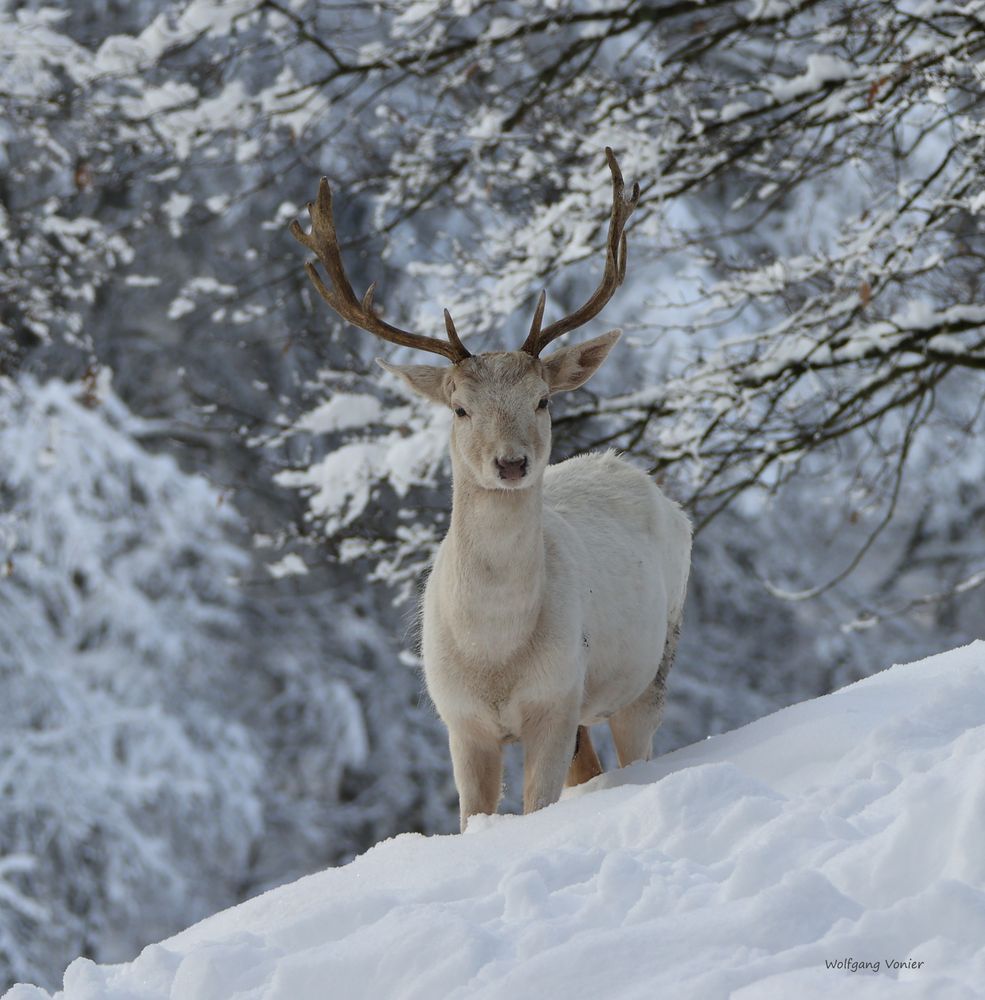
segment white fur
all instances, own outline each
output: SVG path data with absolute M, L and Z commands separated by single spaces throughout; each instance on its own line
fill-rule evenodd
M 548 467 L 549 419 L 535 404 L 547 392 L 582 384 L 599 365 L 619 334 L 557 351 L 543 362 L 513 353 L 481 356 L 453 369 L 391 368 L 428 396 L 469 412 L 456 421 L 451 444 L 454 484 L 451 526 L 436 556 L 423 601 L 423 654 L 428 691 L 448 728 L 463 829 L 470 814 L 495 811 L 500 796 L 503 743 L 520 739 L 525 751 L 524 810 L 531 811 L 557 800 L 573 755 L 577 727 L 609 719 L 622 764 L 649 757 L 683 609 L 690 561 L 691 533 L 686 515 L 643 473 L 610 452 L 582 456 Z M 529 457 L 531 468 L 523 483 L 497 485 L 495 456 L 515 458 Z M 437 386 L 435 372 L 446 373 Z

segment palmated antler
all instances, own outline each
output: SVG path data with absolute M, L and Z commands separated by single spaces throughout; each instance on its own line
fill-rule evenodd
M 460 340 L 448 310 L 444 310 L 447 341 L 402 330 L 384 321 L 374 312 L 372 304 L 375 282 L 370 285 L 361 301 L 357 298 L 345 273 L 333 218 L 331 190 L 327 178 L 322 177 L 316 202 L 306 205 L 313 225 L 307 234 L 297 220 L 292 221 L 290 228 L 292 235 L 303 245 L 315 254 L 327 273 L 332 287 L 326 286 L 312 261 L 306 262 L 305 267 L 309 277 L 322 298 L 346 321 L 389 342 L 441 355 L 455 363 L 471 356 Z
M 627 242 L 624 230 L 626 222 L 638 203 L 640 192 L 639 183 L 634 184 L 632 194 L 629 198 L 624 198 L 624 180 L 612 149 L 606 146 L 605 155 L 612 175 L 613 193 L 613 202 L 608 231 L 606 263 L 602 279 L 594 293 L 579 309 L 541 330 L 541 326 L 546 300 L 546 292 L 542 291 L 538 301 L 529 334 L 521 349 L 535 357 L 551 342 L 562 335 L 585 324 L 600 312 L 624 280 L 627 261 Z

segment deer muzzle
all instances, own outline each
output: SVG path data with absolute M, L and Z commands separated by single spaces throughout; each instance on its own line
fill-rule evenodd
M 528 460 L 526 456 L 521 458 L 495 458 L 495 464 L 499 479 L 508 482 L 518 482 L 526 476 L 528 469 Z

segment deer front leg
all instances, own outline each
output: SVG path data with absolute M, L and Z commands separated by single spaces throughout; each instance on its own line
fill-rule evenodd
M 467 728 L 449 728 L 449 740 L 455 784 L 459 794 L 460 808 L 460 828 L 464 832 L 468 819 L 475 814 L 492 814 L 496 812 L 502 789 L 502 746 L 500 742 L 471 731 Z
M 556 802 L 560 796 L 574 751 L 578 724 L 577 699 L 570 699 L 558 705 L 538 706 L 525 712 L 521 734 L 524 751 L 524 814 L 529 813 Z

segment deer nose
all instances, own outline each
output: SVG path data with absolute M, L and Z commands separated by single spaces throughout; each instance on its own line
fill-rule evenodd
M 505 481 L 518 481 L 526 476 L 528 465 L 528 460 L 525 456 L 521 458 L 495 458 L 495 464 L 499 478 Z

